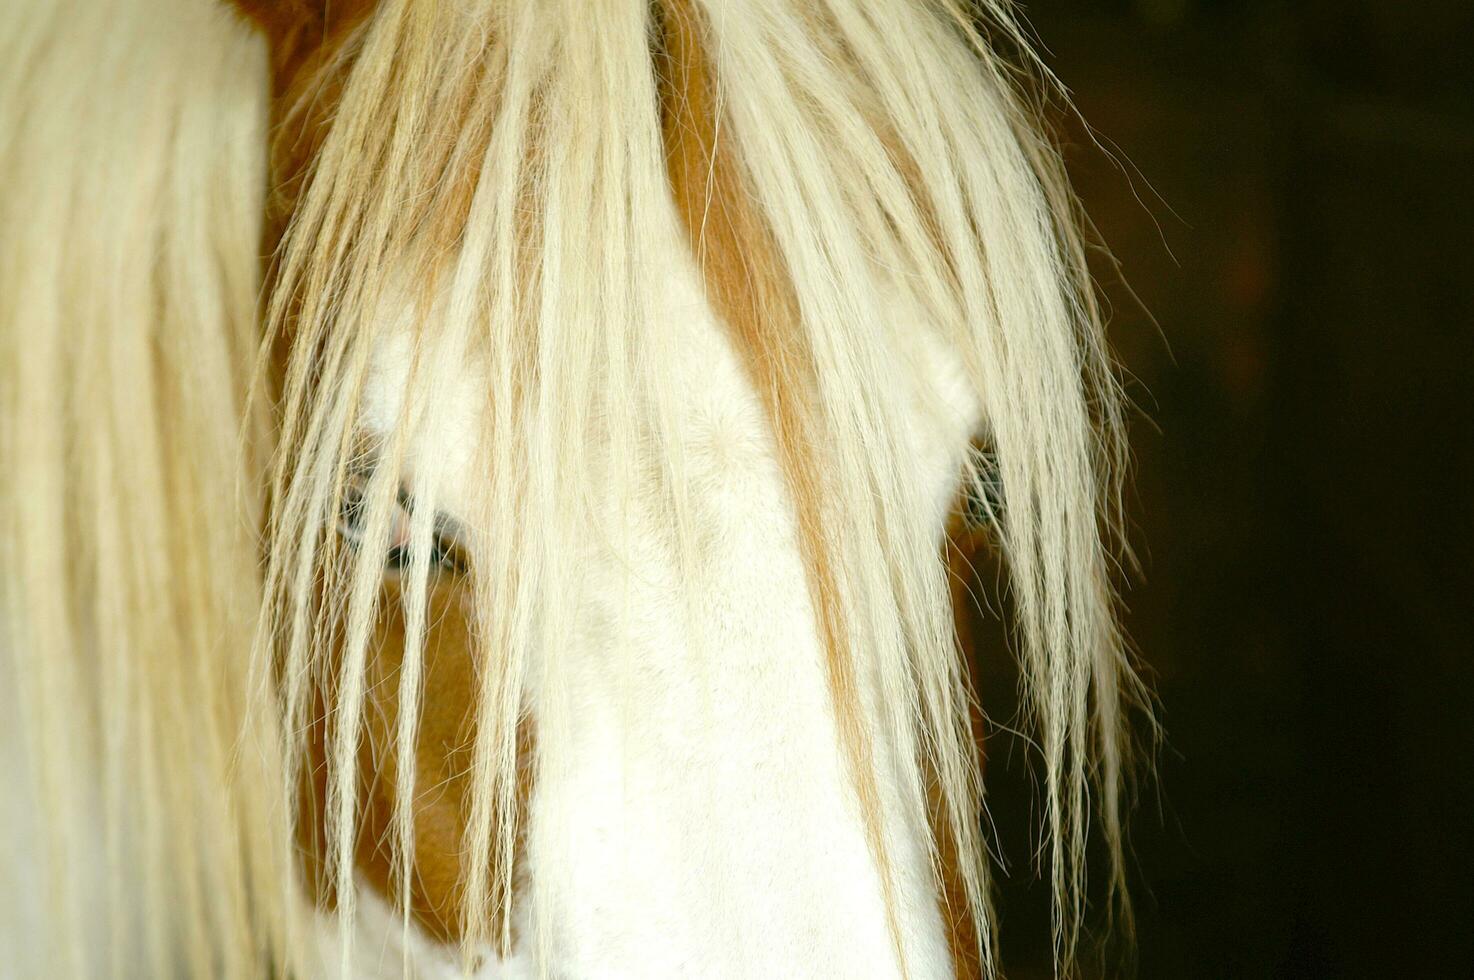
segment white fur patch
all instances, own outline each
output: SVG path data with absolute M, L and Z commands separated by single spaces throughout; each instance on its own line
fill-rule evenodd
M 560 653 L 562 682 L 557 693 L 532 691 L 538 725 L 559 725 L 559 737 L 540 740 L 541 774 L 532 803 L 522 910 L 533 918 L 521 935 L 541 948 L 555 977 L 899 976 L 878 879 L 839 746 L 814 616 L 787 493 L 767 420 L 720 325 L 713 318 L 687 259 L 673 255 L 665 308 L 680 354 L 681 428 L 699 541 L 698 582 L 682 584 L 659 493 L 639 497 L 619 554 L 607 534 L 590 533 L 579 561 L 584 571 L 574 644 Z M 980 414 L 956 365 L 921 325 L 900 333 L 915 340 L 914 349 L 896 351 L 895 400 L 913 422 L 915 459 L 935 489 L 938 543 L 968 440 Z M 951 965 L 927 860 L 925 827 L 904 825 L 883 742 L 877 748 L 901 928 L 913 977 L 949 976 Z M 476 400 L 491 397 L 471 374 L 447 394 L 460 402 L 413 452 L 470 464 Z M 396 415 L 406 347 L 390 344 L 376 361 L 366 422 L 387 427 Z M 440 491 L 444 510 L 477 513 L 476 482 L 469 470 L 451 474 Z M 451 961 L 421 941 L 408 952 L 423 977 Z M 516 977 L 526 964 L 518 961 L 477 975 Z M 405 951 L 385 947 L 381 952 L 396 964 Z

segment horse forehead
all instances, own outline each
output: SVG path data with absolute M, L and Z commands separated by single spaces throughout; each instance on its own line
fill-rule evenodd
M 647 284 L 653 336 L 661 336 L 669 360 L 660 376 L 679 419 L 678 432 L 695 490 L 739 486 L 745 478 L 778 479 L 777 452 L 765 410 L 728 335 L 707 300 L 691 257 L 672 246 L 661 277 Z M 955 492 L 962 457 L 981 420 L 981 405 L 957 355 L 926 323 L 920 311 L 892 294 L 886 312 L 894 323 L 895 357 L 891 359 L 887 402 L 906 419 L 907 453 L 933 491 L 938 521 L 944 523 Z M 437 381 L 433 395 L 434 409 L 413 435 L 405 463 L 411 475 L 433 476 L 438 509 L 468 522 L 478 511 L 480 440 L 488 402 L 497 398 L 483 364 L 473 357 L 456 359 L 454 376 Z M 395 313 L 371 354 L 360 424 L 370 435 L 389 436 L 401 418 L 416 352 L 416 330 L 410 315 Z
M 423 413 L 406 450 L 405 468 L 408 476 L 419 475 L 433 480 L 438 509 L 463 517 L 474 510 L 473 489 L 483 407 L 494 394 L 488 390 L 484 369 L 471 357 L 460 360 L 452 377 L 438 379 L 429 400 L 433 402 L 433 411 Z M 400 319 L 384 331 L 371 353 L 360 410 L 359 427 L 365 434 L 388 441 L 404 417 L 418 341 L 413 327 Z
M 681 443 L 701 476 L 775 467 L 776 461 L 761 403 L 704 295 L 697 274 L 684 254 L 674 253 L 659 280 L 648 284 L 652 334 L 678 338 L 680 342 L 663 344 L 671 359 L 660 380 L 669 387 L 664 395 L 679 413 Z M 438 509 L 464 520 L 477 513 L 481 440 L 487 405 L 498 397 L 483 363 L 475 357 L 456 358 L 452 376 L 438 379 L 427 402 L 434 410 L 423 412 L 406 449 L 405 469 L 410 477 L 433 479 Z M 391 301 L 385 312 L 386 324 L 371 352 L 358 421 L 363 434 L 387 441 L 403 419 L 418 345 L 414 321 Z M 595 439 L 589 447 L 596 454 L 601 446 Z

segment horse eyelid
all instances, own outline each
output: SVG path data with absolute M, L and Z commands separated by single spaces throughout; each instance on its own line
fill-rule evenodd
M 430 547 L 430 566 L 432 571 L 462 574 L 469 569 L 464 555 L 465 529 L 459 521 L 443 513 L 436 513 L 433 520 Z M 362 541 L 365 505 L 361 480 L 367 477 L 356 477 L 345 490 L 339 509 L 337 528 L 339 534 L 356 549 Z M 403 544 L 392 544 L 385 556 L 386 571 L 400 572 L 408 566 L 411 559 L 410 548 Z M 398 517 L 407 525 L 414 510 L 413 497 L 401 487 L 397 494 Z

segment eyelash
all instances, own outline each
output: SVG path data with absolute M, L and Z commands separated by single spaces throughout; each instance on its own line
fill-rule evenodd
M 429 568 L 432 573 L 463 575 L 468 569 L 451 520 L 443 515 L 437 514 L 434 519 L 429 557 Z M 363 489 L 367 475 L 354 475 L 345 489 L 339 509 L 337 531 L 355 550 L 362 541 L 364 514 Z M 385 557 L 385 571 L 397 574 L 407 570 L 411 561 L 411 549 L 405 545 L 395 544 L 390 547 Z M 408 521 L 414 510 L 413 498 L 402 488 L 397 493 L 398 518 Z
M 1000 472 L 995 454 L 987 450 L 977 450 L 975 457 L 979 478 L 977 482 L 969 481 L 963 488 L 962 513 L 968 527 L 972 529 L 993 529 L 1001 523 L 1006 505 Z
M 460 575 L 467 571 L 467 567 L 455 542 L 444 532 L 438 528 L 434 530 L 429 553 L 429 567 L 432 572 Z M 386 560 L 386 569 L 401 573 L 408 568 L 411 560 L 409 548 L 402 546 L 390 547 Z M 437 524 L 441 520 L 437 516 Z

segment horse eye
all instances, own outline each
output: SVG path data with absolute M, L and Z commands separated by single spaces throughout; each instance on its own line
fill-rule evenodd
M 436 515 L 429 547 L 429 567 L 432 573 L 464 574 L 468 569 L 458 529 L 454 522 L 442 515 Z M 403 572 L 409 568 L 411 561 L 411 552 L 406 535 L 404 543 L 390 546 L 386 561 L 386 569 L 395 572 Z
M 985 449 L 978 449 L 974 457 L 978 472 L 978 481 L 969 481 L 963 489 L 962 513 L 968 527 L 975 530 L 991 528 L 1000 523 L 1004 511 L 1005 501 L 1000 470 L 995 454 Z
M 365 498 L 365 487 L 367 476 L 355 475 L 350 477 L 341 499 L 339 508 L 337 530 L 343 538 L 355 547 L 359 545 L 364 535 L 367 518 L 367 504 Z
M 458 523 L 445 515 L 437 514 L 434 519 L 429 547 L 429 566 L 432 573 L 463 574 L 468 568 L 462 541 L 464 536 Z M 414 499 L 401 487 L 392 513 L 385 562 L 385 571 L 396 575 L 406 570 L 412 562 L 411 531 Z M 349 479 L 340 504 L 337 528 L 340 535 L 356 550 L 361 545 L 365 536 L 368 513 L 366 494 L 368 474 L 352 474 Z

